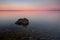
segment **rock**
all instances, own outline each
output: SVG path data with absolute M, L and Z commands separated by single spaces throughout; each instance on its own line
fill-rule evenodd
M 26 18 L 21 18 L 17 20 L 15 24 L 20 25 L 28 25 L 29 24 L 29 20 Z

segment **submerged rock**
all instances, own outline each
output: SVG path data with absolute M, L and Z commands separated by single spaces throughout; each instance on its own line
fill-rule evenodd
M 20 25 L 28 25 L 29 24 L 29 20 L 26 18 L 21 18 L 17 20 L 15 24 Z

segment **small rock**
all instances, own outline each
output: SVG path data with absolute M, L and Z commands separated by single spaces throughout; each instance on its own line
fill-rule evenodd
M 15 24 L 22 25 L 28 25 L 29 24 L 29 20 L 26 18 L 21 18 L 17 20 Z

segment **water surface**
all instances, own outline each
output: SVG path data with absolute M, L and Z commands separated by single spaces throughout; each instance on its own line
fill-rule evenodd
M 37 36 L 42 34 L 39 33 L 43 33 L 45 36 L 49 36 L 47 35 L 54 37 L 50 40 L 60 40 L 60 11 L 0 11 L 0 31 L 10 30 L 8 31 L 12 30 L 10 31 L 23 31 L 21 32 L 25 31 L 32 32 L 30 31 L 37 33 L 38 31 L 38 35 Z M 25 18 L 29 19 L 29 25 L 25 26 L 20 25 L 16 25 L 15 22 L 20 18 Z

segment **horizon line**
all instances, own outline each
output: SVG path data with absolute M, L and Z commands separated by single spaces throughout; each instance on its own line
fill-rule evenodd
M 60 10 L 0 10 L 1 11 L 60 11 Z

